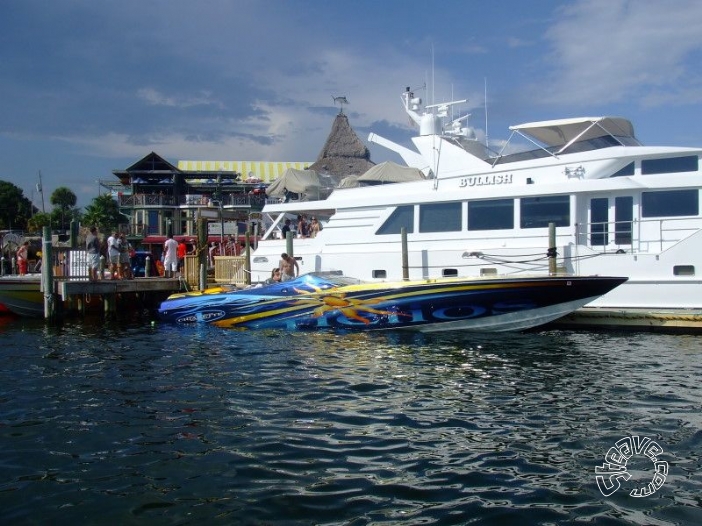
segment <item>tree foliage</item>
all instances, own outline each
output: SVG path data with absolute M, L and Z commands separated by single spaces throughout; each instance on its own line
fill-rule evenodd
M 43 227 L 47 226 L 51 226 L 52 222 L 52 217 L 50 213 L 42 213 L 40 212 L 35 214 L 28 220 L 27 224 L 27 228 L 28 232 L 35 234 L 41 234 Z
M 52 214 L 52 224 L 57 224 L 60 230 L 67 230 L 72 219 L 80 220 L 80 211 L 75 207 L 77 200 L 76 194 L 66 187 L 57 187 L 51 195 L 50 202 L 54 207 Z
M 51 195 L 50 199 L 50 203 L 54 206 L 67 211 L 75 207 L 77 200 L 76 194 L 66 187 L 57 187 Z
M 28 219 L 32 216 L 33 207 L 31 201 L 24 196 L 22 189 L 7 181 L 0 181 L 0 228 L 5 229 L 23 230 L 26 228 Z
M 114 230 L 119 224 L 128 222 L 128 218 L 120 213 L 118 203 L 110 194 L 104 194 L 94 198 L 91 204 L 85 207 L 85 212 L 83 215 L 82 221 L 85 226 L 97 226 L 101 232 L 106 232 Z

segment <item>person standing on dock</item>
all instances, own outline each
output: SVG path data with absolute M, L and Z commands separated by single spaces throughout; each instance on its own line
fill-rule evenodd
M 132 249 L 131 245 L 126 238 L 125 234 L 121 232 L 120 237 L 120 254 L 119 258 L 120 262 L 120 272 L 123 279 L 133 279 L 131 267 L 131 262 L 130 253 Z
M 107 239 L 107 247 L 110 269 L 111 279 L 121 279 L 120 271 L 120 240 L 118 231 L 115 230 L 111 236 Z
M 93 225 L 86 237 L 86 245 L 88 264 L 88 273 L 89 281 L 97 281 L 98 277 L 98 272 L 100 257 L 100 241 L 97 235 L 97 228 Z
M 182 240 L 178 243 L 177 251 L 178 265 L 178 270 L 182 275 L 184 271 L 184 267 L 185 259 L 187 252 L 187 246 L 184 239 L 180 239 Z
M 169 278 L 172 277 L 178 277 L 178 242 L 174 239 L 172 234 L 169 234 L 164 244 L 164 259 L 163 261 L 165 269 L 165 277 Z

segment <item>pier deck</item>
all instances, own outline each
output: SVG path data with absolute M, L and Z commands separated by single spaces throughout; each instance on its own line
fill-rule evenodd
M 177 278 L 166 278 L 158 277 L 140 278 L 142 277 L 129 280 L 117 280 L 105 279 L 91 282 L 86 280 L 64 280 L 55 282 L 56 293 L 64 300 L 69 300 L 72 296 L 89 294 L 96 295 L 103 295 L 121 293 L 157 292 L 174 293 L 184 289 L 186 284 Z
M 696 309 L 621 309 L 590 307 L 584 307 L 549 324 L 554 328 L 577 329 L 605 329 L 630 330 L 652 332 L 677 332 L 693 334 L 702 332 L 702 310 Z

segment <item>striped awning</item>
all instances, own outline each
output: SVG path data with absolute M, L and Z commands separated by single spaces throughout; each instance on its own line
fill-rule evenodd
M 181 160 L 178 163 L 178 168 L 183 171 L 196 172 L 236 172 L 241 174 L 241 181 L 245 182 L 249 179 L 258 179 L 262 182 L 269 183 L 275 180 L 279 177 L 289 168 L 300 170 L 308 168 L 314 161 L 304 162 L 274 162 L 252 161 L 203 161 Z

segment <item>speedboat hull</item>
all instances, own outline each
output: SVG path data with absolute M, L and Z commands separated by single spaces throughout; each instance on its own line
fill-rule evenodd
M 362 283 L 348 277 L 307 274 L 294 280 L 250 289 L 228 291 L 220 288 L 172 295 L 160 305 L 159 314 L 162 319 L 179 324 L 205 323 L 228 328 L 301 330 L 336 329 L 355 331 L 401 329 L 431 332 L 462 330 L 502 332 L 524 330 L 548 323 L 574 311 L 626 281 L 624 277 L 555 277 L 444 279 L 375 283 Z
M 39 277 L 29 276 L 7 276 L 0 279 L 0 303 L 8 311 L 19 316 L 30 317 L 42 317 L 44 313 L 44 297 L 41 291 L 41 285 Z

